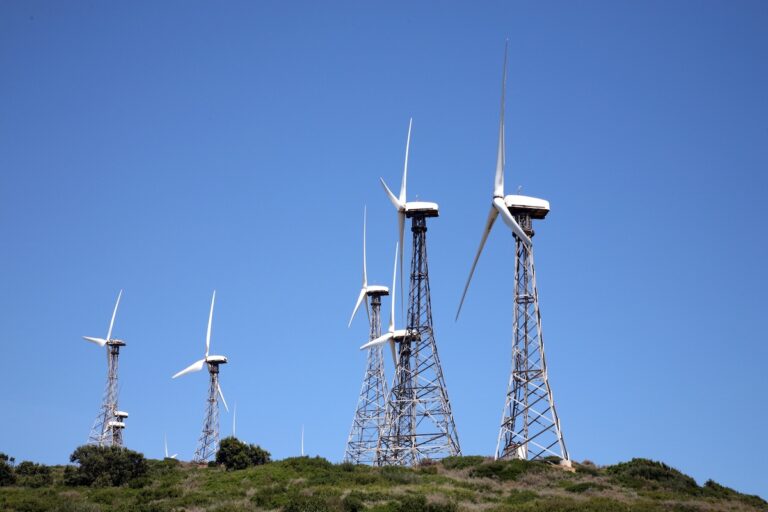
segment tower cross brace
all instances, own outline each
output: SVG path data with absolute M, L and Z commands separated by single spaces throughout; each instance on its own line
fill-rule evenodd
M 380 451 L 380 441 L 382 432 L 385 426 L 385 417 L 387 393 L 387 387 L 383 359 L 383 347 L 379 345 L 368 349 L 366 370 L 354 418 L 348 439 L 344 460 L 356 464 L 364 464 L 379 465 L 381 460 Z M 368 296 L 371 306 L 369 339 L 373 340 L 381 336 L 381 297 L 388 292 L 369 292 Z
M 220 438 L 218 394 L 219 390 L 219 365 L 224 363 L 220 361 L 207 361 L 209 376 L 209 382 L 208 395 L 206 401 L 206 411 L 202 431 L 198 441 L 198 445 L 193 457 L 193 462 L 200 463 L 205 463 L 212 460 L 218 450 Z
M 509 380 L 495 455 L 496 459 L 536 459 L 553 456 L 561 459 L 567 465 L 571 465 L 566 447 L 548 378 L 536 282 L 533 249 L 515 236 L 514 316 L 513 326 L 512 369 Z M 529 237 L 534 237 L 531 214 L 523 209 L 519 210 L 509 209 Z
M 381 439 L 381 465 L 413 465 L 425 460 L 460 455 L 461 451 L 434 335 L 432 318 L 426 242 L 426 218 L 438 216 L 436 208 L 406 212 L 412 223 L 412 252 L 409 296 L 406 327 L 406 336 L 398 340 L 398 355 L 394 380 L 387 405 L 387 427 Z
M 115 414 L 118 410 L 118 366 L 120 347 L 125 346 L 125 342 L 118 340 L 108 340 L 106 344 L 107 368 L 107 380 L 100 409 L 88 436 L 88 443 L 100 446 L 122 446 L 122 432 L 120 428 L 115 428 L 109 424 L 117 419 Z

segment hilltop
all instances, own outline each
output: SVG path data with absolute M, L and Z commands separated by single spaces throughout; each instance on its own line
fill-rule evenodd
M 219 466 L 202 467 L 171 460 L 148 460 L 148 474 L 121 487 L 64 486 L 65 466 L 53 466 L 49 478 L 0 488 L 0 510 L 24 512 L 46 511 L 77 512 L 145 511 L 149 512 L 196 511 L 228 512 L 245 511 L 323 512 L 327 511 L 432 512 L 484 511 L 493 512 L 520 511 L 768 511 L 768 503 L 760 497 L 745 495 L 709 480 L 701 487 L 690 477 L 662 463 L 641 458 L 602 468 L 588 462 L 574 465 L 575 471 L 570 472 L 547 462 L 495 461 L 477 455 L 451 458 L 413 468 L 390 467 L 376 468 L 346 464 L 333 464 L 322 458 L 296 457 L 230 472 Z

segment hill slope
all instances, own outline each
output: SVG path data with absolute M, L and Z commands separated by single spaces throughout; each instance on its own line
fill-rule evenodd
M 64 512 L 155 511 L 214 511 L 218 512 L 276 510 L 291 512 L 355 511 L 366 510 L 383 512 L 518 511 L 744 511 L 768 510 L 768 503 L 759 497 L 744 495 L 710 481 L 701 487 L 691 478 L 661 463 L 641 459 L 602 468 L 587 464 L 576 464 L 574 473 L 547 463 L 520 461 L 495 462 L 479 457 L 458 457 L 412 469 L 395 467 L 377 468 L 330 463 L 323 458 L 303 458 L 288 459 L 238 471 L 227 471 L 218 467 L 199 467 L 170 460 L 150 462 L 150 477 L 123 487 L 67 487 L 62 484 L 63 467 L 55 467 L 53 485 L 38 487 L 0 487 L 0 510 L 26 512 L 56 510 Z

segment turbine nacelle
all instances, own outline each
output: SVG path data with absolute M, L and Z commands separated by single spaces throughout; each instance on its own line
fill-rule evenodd
M 389 295 L 389 288 L 385 286 L 379 285 L 370 285 L 366 287 L 366 294 L 369 296 L 384 296 Z
M 550 212 L 550 203 L 546 200 L 529 196 L 519 195 L 506 195 L 503 199 L 506 206 L 513 215 L 521 213 L 524 213 L 535 219 L 543 219 Z

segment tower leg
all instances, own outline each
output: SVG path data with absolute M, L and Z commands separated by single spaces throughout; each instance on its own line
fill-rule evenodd
M 547 374 L 532 247 L 527 246 L 516 238 L 513 339 L 512 370 L 509 381 L 496 450 L 496 458 L 536 459 L 553 456 L 570 463 Z M 530 225 L 530 219 L 519 219 L 522 226 Z
M 412 215 L 412 231 L 413 237 L 407 325 L 408 337 L 399 343 L 398 352 L 399 357 L 394 381 L 388 402 L 387 425 L 386 433 L 382 438 L 382 449 L 383 463 L 391 465 L 413 465 L 427 459 L 439 459 L 448 456 L 460 455 L 461 451 L 436 344 L 433 329 L 426 243 L 426 215 Z
M 381 346 L 368 349 L 367 364 L 362 386 L 345 453 L 344 460 L 356 464 L 367 464 L 380 465 L 380 440 L 385 421 L 385 415 L 387 388 L 384 372 L 383 357 L 383 350 Z M 373 294 L 370 298 L 371 307 L 370 326 L 370 340 L 375 339 L 381 335 L 381 320 L 380 316 L 381 302 L 381 296 Z
M 208 362 L 209 378 L 209 385 L 208 396 L 206 402 L 206 412 L 203 427 L 193 459 L 193 462 L 200 463 L 205 463 L 213 460 L 219 447 L 219 413 L 218 398 L 219 376 L 219 365 Z
M 102 446 L 109 446 L 115 444 L 113 429 L 109 426 L 109 422 L 115 419 L 114 415 L 118 408 L 118 362 L 120 345 L 106 345 L 107 365 L 107 381 L 100 409 L 89 434 L 87 443 Z M 118 441 L 118 446 L 122 446 L 122 435 L 120 435 Z

